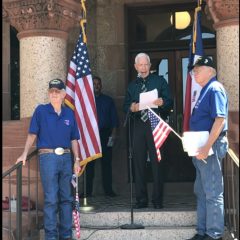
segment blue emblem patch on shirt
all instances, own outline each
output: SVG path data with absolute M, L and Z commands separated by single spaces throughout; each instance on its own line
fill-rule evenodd
M 68 127 L 70 124 L 70 120 L 64 120 L 64 122 Z

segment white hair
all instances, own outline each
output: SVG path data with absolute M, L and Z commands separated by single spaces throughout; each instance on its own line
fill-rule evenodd
M 212 67 L 210 67 L 210 70 L 213 77 L 216 76 L 216 69 Z
M 146 53 L 140 53 L 136 55 L 135 60 L 135 64 L 139 63 L 138 62 L 138 59 L 142 57 L 146 57 L 147 61 L 148 59 L 149 65 L 151 63 L 150 60 L 149 54 L 148 56 Z

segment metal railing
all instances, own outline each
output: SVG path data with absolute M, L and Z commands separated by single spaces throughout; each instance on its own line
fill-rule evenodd
M 223 162 L 224 187 L 225 217 L 225 221 L 228 231 L 231 235 L 232 240 L 233 239 L 239 239 L 239 160 L 232 150 L 230 148 Z
M 23 167 L 22 161 L 16 164 L 2 174 L 2 184 L 8 187 L 8 194 L 5 193 L 8 197 L 8 209 L 3 210 L 3 214 L 7 214 L 8 222 L 7 227 L 5 226 L 2 227 L 3 233 L 5 229 L 8 233 L 8 239 L 14 239 L 18 240 L 27 239 L 32 239 L 33 234 L 35 234 L 34 230 L 32 229 L 31 204 L 32 203 L 31 198 L 30 184 L 31 184 L 30 180 L 31 176 L 30 171 L 31 163 L 33 163 L 32 158 L 37 155 L 37 150 L 35 150 L 27 156 L 27 162 L 26 160 L 27 170 L 26 168 L 27 174 L 27 216 L 28 220 L 27 229 L 27 237 L 23 238 L 22 219 L 22 209 L 23 205 L 22 204 L 23 172 Z M 38 160 L 36 164 L 36 170 L 35 168 L 36 174 L 34 180 L 36 180 L 35 186 L 36 196 L 36 200 L 34 208 L 35 212 L 35 221 L 37 229 L 35 229 L 38 233 L 39 223 L 39 215 L 38 192 Z M 11 199 L 13 195 L 15 191 L 16 201 L 16 213 L 11 203 Z M 16 222 L 14 225 L 12 222 L 16 214 Z M 13 186 L 16 182 L 16 189 L 17 190 L 13 191 Z M 4 197 L 4 192 L 3 190 L 2 195 Z M 5 190 L 6 193 L 6 187 Z

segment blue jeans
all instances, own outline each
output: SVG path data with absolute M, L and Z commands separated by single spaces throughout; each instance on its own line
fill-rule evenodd
M 72 205 L 73 199 L 71 191 L 72 165 L 71 153 L 67 153 L 59 156 L 53 153 L 48 153 L 39 155 L 40 169 L 40 173 L 44 194 L 44 220 L 45 240 L 57 240 L 58 238 L 63 239 L 72 237 Z M 59 214 L 59 225 L 58 227 L 57 214 Z
M 223 235 L 224 231 L 224 200 L 223 195 L 224 187 L 223 183 L 222 164 L 222 160 L 225 156 L 228 148 L 228 141 L 226 137 L 219 137 L 214 144 L 213 147 L 214 154 L 210 156 L 206 159 L 207 163 L 206 165 L 204 162 L 193 157 L 193 163 L 196 169 L 196 177 L 194 185 L 194 192 L 197 197 L 197 230 L 198 234 L 202 235 L 206 234 L 215 239 L 219 238 Z

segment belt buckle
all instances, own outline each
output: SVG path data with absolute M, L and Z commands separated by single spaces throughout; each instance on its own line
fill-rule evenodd
M 64 148 L 59 147 L 54 150 L 54 151 L 56 155 L 63 155 L 64 153 Z

